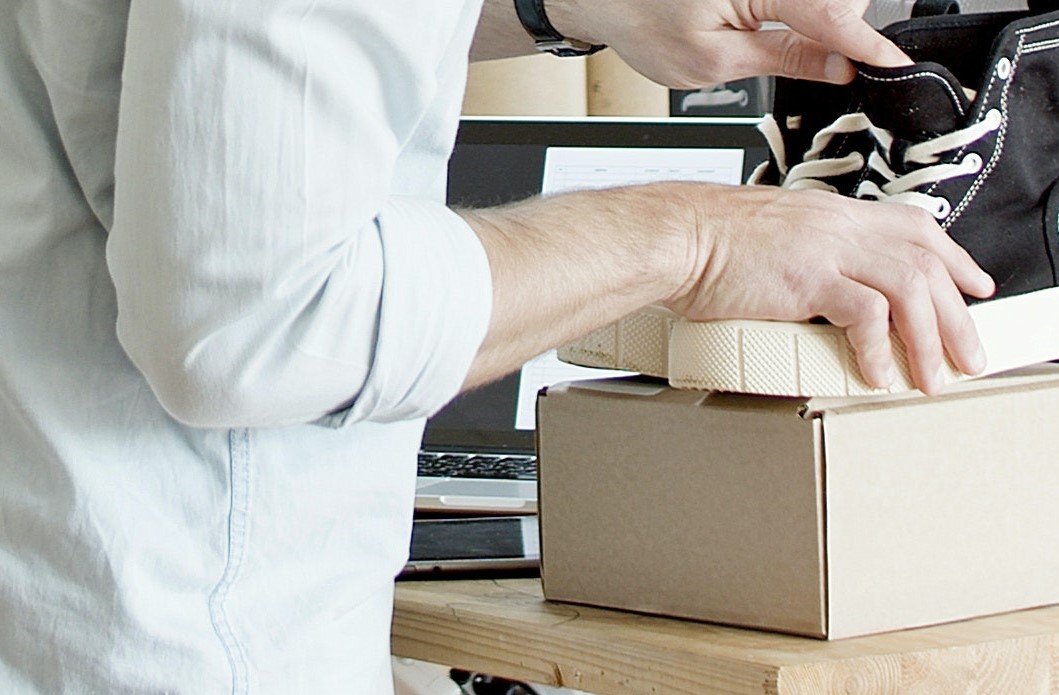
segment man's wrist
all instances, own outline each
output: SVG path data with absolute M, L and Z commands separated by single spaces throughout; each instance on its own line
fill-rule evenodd
M 457 211 L 480 237 L 489 257 L 513 255 L 532 258 L 550 248 L 557 258 L 564 257 L 573 249 L 579 249 L 590 257 L 610 260 L 617 265 L 601 273 L 580 268 L 597 278 L 606 276 L 606 292 L 627 293 L 635 286 L 646 303 L 672 299 L 690 291 L 702 262 L 701 236 L 693 198 L 702 186 L 670 182 L 599 190 L 587 190 L 528 200 L 498 208 Z M 494 272 L 504 276 L 507 271 L 494 265 Z M 564 230 L 559 236 L 555 230 Z
M 544 7 L 549 21 L 556 30 L 564 36 L 587 44 L 596 45 L 607 43 L 596 35 L 583 21 L 585 13 L 580 0 L 544 0 Z
M 669 252 L 665 255 L 666 275 L 670 280 L 670 290 L 662 300 L 667 305 L 690 294 L 698 283 L 704 266 L 710 253 L 709 242 L 704 234 L 701 199 L 710 193 L 712 187 L 697 183 L 667 182 L 651 185 L 650 196 L 658 207 L 650 212 L 652 216 L 644 219 L 656 219 L 655 232 L 668 236 L 664 248 Z

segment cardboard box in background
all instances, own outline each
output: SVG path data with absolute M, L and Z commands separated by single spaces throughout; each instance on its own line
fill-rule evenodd
M 669 116 L 669 89 L 644 77 L 627 65 L 613 49 L 607 49 L 587 57 L 587 114 L 594 116 L 663 117 Z
M 545 598 L 829 638 L 840 638 L 945 622 L 1059 602 L 1059 371 L 1051 367 L 964 384 L 941 397 L 903 396 L 836 400 L 787 399 L 672 390 L 652 383 L 620 380 L 558 385 L 545 391 L 537 401 L 543 581 Z
M 586 80 L 586 58 L 560 58 L 546 53 L 512 58 L 472 63 L 469 68 L 462 109 L 463 115 L 491 116 L 526 116 L 583 117 L 587 115 Z
M 575 117 L 598 116 L 664 117 L 669 115 L 669 90 L 634 71 L 612 50 L 605 50 L 589 56 L 564 58 L 543 54 L 473 63 L 469 67 L 462 112 L 466 116 L 506 116 Z

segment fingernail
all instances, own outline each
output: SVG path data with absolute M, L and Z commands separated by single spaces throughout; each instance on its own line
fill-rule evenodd
M 933 390 L 940 392 L 946 384 L 947 371 L 944 365 L 938 367 L 938 369 L 933 378 Z
M 846 57 L 838 53 L 830 53 L 826 59 L 824 70 L 825 78 L 829 81 L 840 83 L 848 82 L 853 78 L 851 64 Z
M 995 292 L 995 283 L 991 276 L 984 272 L 981 272 L 979 276 L 978 287 L 978 293 L 976 296 L 983 298 L 990 296 Z
M 972 370 L 971 374 L 979 374 L 986 368 L 987 362 L 987 357 L 983 347 L 980 343 L 975 354 L 972 358 L 970 366 L 971 366 Z
M 887 369 L 885 386 L 888 387 L 892 385 L 896 382 L 898 377 L 898 373 L 895 365 L 891 364 Z
M 995 282 L 992 277 L 987 274 L 983 273 L 984 275 L 983 290 L 984 288 L 984 296 L 987 297 L 992 296 L 996 291 L 996 286 Z

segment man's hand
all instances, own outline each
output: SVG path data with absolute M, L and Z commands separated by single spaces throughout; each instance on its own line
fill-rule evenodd
M 849 59 L 890 67 L 912 63 L 903 52 L 869 26 L 862 18 L 870 0 L 546 0 L 546 9 L 553 25 L 564 35 L 594 43 L 607 43 L 631 66 L 654 81 L 674 88 L 692 89 L 751 76 L 771 74 L 839 83 L 850 82 L 854 73 Z M 760 30 L 763 22 L 783 22 L 789 30 Z
M 792 192 L 764 187 L 723 188 L 696 186 L 684 188 L 683 195 L 696 210 L 696 242 L 707 247 L 694 254 L 702 263 L 690 271 L 686 284 L 666 302 L 672 309 L 695 320 L 741 318 L 801 321 L 820 316 L 845 329 L 865 380 L 877 387 L 887 387 L 896 377 L 890 338 L 891 321 L 905 344 L 914 381 L 926 393 L 937 393 L 942 387 L 942 369 L 945 351 L 959 370 L 973 375 L 985 367 L 985 356 L 961 293 L 985 299 L 995 291 L 992 279 L 923 210 L 909 206 L 859 201 L 820 192 Z
M 992 279 L 920 209 L 897 204 L 868 203 L 821 192 L 687 183 L 660 183 L 539 198 L 508 206 L 462 213 L 483 241 L 493 271 L 495 315 L 467 382 L 471 386 L 494 379 L 548 348 L 568 342 L 658 300 L 693 320 L 740 318 L 803 321 L 819 315 L 846 329 L 864 378 L 874 386 L 887 387 L 896 375 L 890 340 L 891 319 L 906 346 L 913 379 L 925 393 L 937 393 L 942 387 L 938 374 L 946 351 L 958 369 L 974 375 L 984 367 L 984 354 L 960 291 L 981 298 L 994 292 Z

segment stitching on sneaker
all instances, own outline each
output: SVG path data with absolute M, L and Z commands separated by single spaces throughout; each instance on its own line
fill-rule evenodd
M 960 203 L 943 223 L 942 228 L 947 230 L 971 202 L 982 184 L 994 168 L 1003 148 L 1008 123 L 1007 108 L 1007 97 L 1010 87 L 1014 81 L 1018 65 L 1022 55 L 1025 51 L 1025 35 L 1030 33 L 1048 28 L 1059 26 L 1059 20 L 1056 20 L 1020 30 L 1014 32 L 1019 36 L 1019 40 L 1006 86 L 1001 96 L 1001 104 L 1002 124 L 998 134 L 997 143 L 992 156 L 971 188 Z M 983 99 L 980 104 L 980 112 L 984 113 L 988 99 Z M 1059 39 L 1035 42 L 1039 45 L 1053 40 L 1059 48 Z M 995 69 L 992 73 L 995 78 Z M 991 77 L 990 88 L 993 80 Z
M 1020 36 L 1028 33 L 1056 26 L 1059 26 L 1059 20 L 1055 20 L 1018 30 L 1015 33 Z
M 841 151 L 846 145 L 854 133 L 851 132 L 843 134 L 841 139 L 836 146 L 836 151 Z M 856 111 L 860 112 L 863 111 L 863 101 L 858 101 L 850 100 L 849 107 L 847 108 L 847 112 Z M 865 158 L 865 167 L 863 168 L 859 179 L 863 179 L 867 174 L 867 161 Z M 856 191 L 856 185 L 859 185 L 860 181 L 858 181 L 851 190 Z
M 975 122 L 981 121 L 984 117 L 987 111 L 986 107 L 994 87 L 996 84 L 998 77 L 995 69 L 991 69 L 989 81 L 984 91 L 980 96 L 978 100 L 978 112 L 976 116 Z M 966 152 L 970 144 L 960 148 L 951 159 L 946 161 L 955 162 L 960 160 Z M 940 183 L 940 181 L 931 185 L 925 192 L 927 195 L 932 194 Z M 1009 74 L 1007 80 L 1009 84 L 1013 74 Z
M 965 116 L 966 114 L 964 109 L 951 85 L 947 81 L 937 74 L 929 72 L 921 72 L 894 78 L 883 78 L 861 73 L 861 76 L 867 79 L 878 82 L 897 82 L 906 81 L 922 77 L 934 79 L 938 81 L 944 86 L 948 93 L 953 104 L 959 112 L 960 116 Z
M 971 203 L 996 166 L 1004 149 L 1006 133 L 1009 124 L 1008 111 L 1008 96 L 1011 87 L 1014 83 L 1022 54 L 1025 38 L 1021 35 L 1012 62 L 1011 71 L 1000 97 L 1001 126 L 998 131 L 996 143 L 990 159 L 963 198 L 941 225 L 942 229 L 947 231 Z M 984 110 L 985 101 L 981 105 Z
M 1044 40 L 1028 44 L 1025 45 L 1024 53 L 1032 53 L 1053 48 L 1059 46 L 1059 38 L 1054 38 L 1052 39 Z

